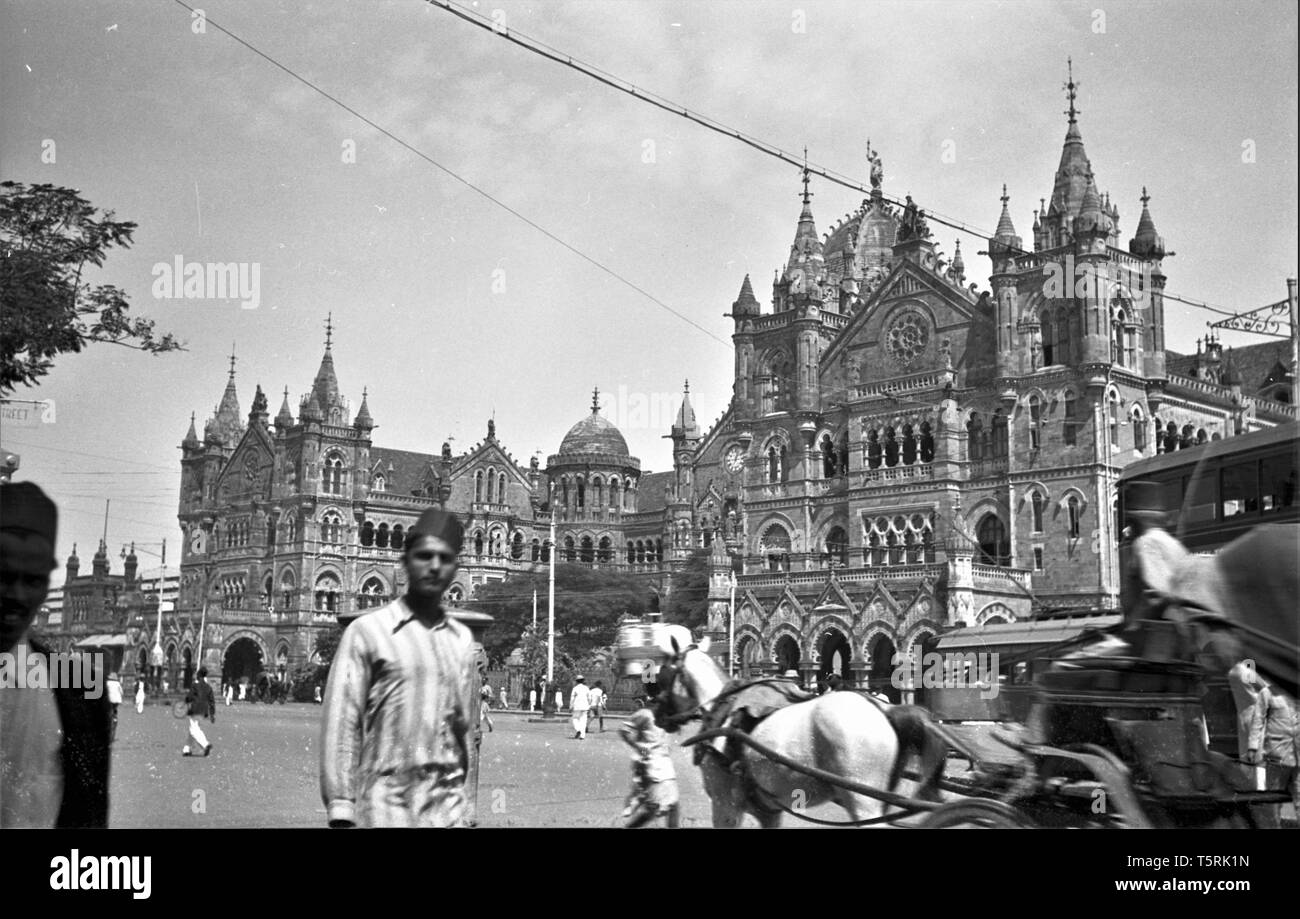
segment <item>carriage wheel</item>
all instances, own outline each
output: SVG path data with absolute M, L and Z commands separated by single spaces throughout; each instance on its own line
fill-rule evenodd
M 1003 829 L 1020 828 L 1025 829 L 1034 828 L 1034 823 L 1022 812 L 1003 802 L 991 800 L 965 800 L 947 803 L 932 812 L 919 824 L 920 828 L 946 829 L 951 828 L 986 828 Z

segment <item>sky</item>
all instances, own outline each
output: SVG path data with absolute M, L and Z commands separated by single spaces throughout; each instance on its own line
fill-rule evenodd
M 685 379 L 703 428 L 726 410 L 734 370 L 727 313 L 747 272 L 768 311 L 772 271 L 785 263 L 799 213 L 799 170 L 527 51 L 421 0 L 300 2 L 201 0 L 206 28 L 176 0 L 6 0 L 0 4 L 0 178 L 76 187 L 92 203 L 138 225 L 131 248 L 114 251 L 89 281 L 120 285 L 137 313 L 184 340 L 187 350 L 156 357 L 105 344 L 61 357 L 49 377 L 12 398 L 54 401 L 49 422 L 1 431 L 3 447 L 23 457 L 16 479 L 40 482 L 60 505 L 59 560 L 76 545 L 86 570 L 109 513 L 108 544 L 115 571 L 122 545 L 135 541 L 142 567 L 155 567 L 163 539 L 178 560 L 179 444 L 195 411 L 199 431 L 221 397 L 233 352 L 242 413 L 261 384 L 275 413 L 287 385 L 295 415 L 322 357 L 328 314 L 340 387 L 356 412 L 366 389 L 378 446 L 436 453 L 447 438 L 459 454 L 483 439 L 489 417 L 518 462 L 553 453 L 599 389 L 645 470 L 670 469 L 669 425 Z M 1240 311 L 1281 300 L 1297 253 L 1297 12 L 1294 2 L 785 2 L 492 2 L 466 7 L 637 86 L 865 184 L 867 138 L 884 162 L 884 191 L 988 234 L 997 223 L 1004 182 L 1018 233 L 1028 241 L 1038 198 L 1049 197 L 1066 127 L 1066 57 L 1073 59 L 1080 127 L 1099 187 L 1119 206 L 1121 239 L 1132 237 L 1145 185 L 1156 226 L 1175 256 L 1164 260 L 1168 293 Z M 155 297 L 155 266 L 177 261 L 257 266 L 259 301 Z M 858 206 L 863 194 L 814 179 L 812 207 L 820 234 Z M 1191 352 L 1213 314 L 1167 301 L 1167 346 Z M 983 239 L 931 223 L 943 251 L 960 238 L 969 281 L 989 286 Z M 422 159 L 266 60 L 297 73 L 425 155 Z M 577 255 L 464 183 L 470 183 L 577 250 Z M 1227 346 L 1263 340 L 1245 333 L 1222 333 Z

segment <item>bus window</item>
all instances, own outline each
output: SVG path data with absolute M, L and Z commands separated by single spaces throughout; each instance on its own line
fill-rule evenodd
M 1207 475 L 1203 473 L 1193 482 L 1187 482 L 1183 505 L 1182 518 L 1183 522 L 1190 524 L 1215 520 L 1217 483 L 1213 474 Z
M 1245 514 L 1257 513 L 1259 509 L 1259 494 L 1255 462 L 1228 466 L 1222 470 L 1221 509 L 1223 519 Z
M 1292 506 L 1295 502 L 1296 478 L 1296 467 L 1291 454 L 1284 454 L 1264 458 L 1261 462 L 1262 508 L 1265 513 Z

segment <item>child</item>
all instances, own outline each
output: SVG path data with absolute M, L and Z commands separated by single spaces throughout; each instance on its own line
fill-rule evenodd
M 659 815 L 667 816 L 668 827 L 673 828 L 679 827 L 678 794 L 675 772 L 666 743 L 664 732 L 655 725 L 653 715 L 643 699 L 642 706 L 620 730 L 620 736 L 635 752 L 633 760 L 633 789 L 626 802 L 625 813 L 628 828 L 640 827 Z

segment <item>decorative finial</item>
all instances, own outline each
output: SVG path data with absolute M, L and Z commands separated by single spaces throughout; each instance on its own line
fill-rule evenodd
M 1009 202 L 1009 197 L 1007 191 L 1007 185 L 1004 183 L 1002 191 L 1002 195 L 1000 199 L 1004 206 Z
M 367 400 L 368 394 L 368 387 L 363 386 L 363 401 Z
M 1069 108 L 1066 113 L 1069 117 L 1069 123 L 1074 125 L 1078 111 L 1075 106 L 1076 93 L 1077 89 L 1081 84 L 1075 83 L 1072 76 L 1072 58 L 1067 58 L 1068 73 L 1069 75 L 1068 81 L 1065 85 L 1069 102 Z
M 235 351 L 235 343 L 232 342 L 232 352 L 230 358 L 230 365 L 229 378 L 233 381 L 235 374 L 235 366 L 236 362 Z
M 327 332 L 325 346 L 327 351 L 330 350 L 332 342 L 332 311 L 327 314 L 327 321 L 326 326 Z
M 1142 195 L 1140 199 L 1144 207 L 1146 207 L 1150 198 L 1148 194 L 1145 186 L 1143 186 Z
M 599 410 L 599 392 L 598 388 L 594 388 L 593 391 L 592 408 L 593 414 L 598 414 Z
M 684 392 L 689 394 L 689 381 L 687 378 L 684 382 Z
M 809 190 L 810 177 L 807 162 L 807 149 L 805 145 L 804 152 L 804 165 L 802 169 L 802 181 L 804 188 L 801 194 L 802 200 L 805 205 L 809 205 L 812 194 Z

